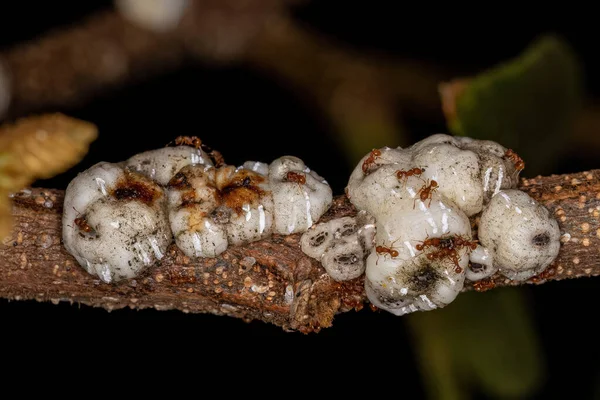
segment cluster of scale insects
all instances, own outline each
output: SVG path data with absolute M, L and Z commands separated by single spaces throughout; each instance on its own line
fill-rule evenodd
M 421 251 L 432 249 L 426 256 L 429 261 L 448 259 L 454 264 L 456 273 L 461 273 L 462 269 L 459 264 L 458 250 L 466 248 L 468 252 L 475 250 L 477 246 L 477 240 L 472 241 L 458 235 L 442 238 L 428 238 L 415 246 L 416 250 Z M 188 146 L 206 151 L 211 157 L 217 167 L 224 165 L 224 159 L 218 151 L 208 148 L 198 137 L 180 136 L 167 145 Z M 439 188 L 437 181 L 428 179 L 416 193 L 423 204 L 429 199 L 428 208 L 431 202 L 433 193 Z M 420 177 L 424 169 L 416 167 L 408 170 L 397 170 L 395 174 L 398 180 L 406 184 L 406 180 L 411 176 Z M 370 170 L 381 155 L 381 150 L 373 149 L 362 165 L 362 169 L 365 174 L 369 174 Z M 523 170 L 525 166 L 524 161 L 510 148 L 503 156 L 513 162 L 517 171 Z M 295 182 L 301 185 L 306 184 L 306 178 L 304 174 L 291 171 L 286 174 L 286 181 Z M 392 244 L 391 248 L 381 245 L 376 246 L 377 255 L 388 255 L 393 258 L 397 257 L 399 253 Z M 75 218 L 74 223 L 82 232 L 89 233 L 93 231 L 83 216 Z M 241 184 L 245 186 L 249 184 L 249 177 Z M 415 196 L 415 204 L 417 199 Z
M 179 136 L 174 140 L 166 145 L 169 146 L 188 146 L 205 151 L 212 159 L 216 167 L 219 167 L 225 164 L 224 159 L 220 152 L 212 149 L 203 143 L 201 139 L 195 136 Z M 87 233 L 91 233 L 94 231 L 92 227 L 88 225 L 85 217 L 81 215 L 74 219 L 74 223 L 80 231 Z M 285 179 L 290 182 L 294 182 L 303 185 L 306 183 L 306 178 L 304 174 L 292 171 L 289 171 Z M 177 173 L 170 184 L 175 185 L 183 183 L 184 176 Z M 250 186 L 251 180 L 248 176 L 236 186 L 246 187 Z
M 429 248 L 433 248 L 435 250 L 428 252 L 426 256 L 429 261 L 448 259 L 454 264 L 456 273 L 461 273 L 462 269 L 459 264 L 459 260 L 458 251 L 462 248 L 466 248 L 468 252 L 475 250 L 477 246 L 477 242 L 468 240 L 461 236 L 457 235 L 444 238 L 428 238 L 415 246 L 416 250 L 423 251 Z M 424 204 L 429 199 L 428 208 L 431 202 L 433 192 L 439 188 L 438 183 L 434 180 L 427 180 L 417 193 L 420 199 Z M 395 174 L 398 180 L 406 182 L 406 179 L 411 176 L 420 176 L 425 170 L 421 168 L 414 168 L 407 170 L 397 170 Z M 392 247 L 387 247 L 379 245 L 375 247 L 378 255 L 388 255 L 394 258 L 400 254 Z
M 428 238 L 414 247 L 419 251 L 424 251 L 428 249 L 434 249 L 425 255 L 429 261 L 448 259 L 454 264 L 456 273 L 462 273 L 462 268 L 459 264 L 459 260 L 458 251 L 465 247 L 469 253 L 477 248 L 477 240 L 469 240 L 459 235 L 439 238 Z M 429 199 L 428 208 L 431 202 L 433 192 L 440 188 L 436 180 L 426 180 L 421 188 L 417 191 L 417 195 L 423 204 Z M 397 179 L 405 184 L 407 179 L 412 176 L 419 177 L 425 170 L 421 168 L 416 167 L 408 170 L 397 170 L 395 173 Z M 510 160 L 514 163 L 516 171 L 520 171 L 524 169 L 525 163 L 519 155 L 510 148 L 505 152 L 504 157 Z M 381 150 L 373 149 L 368 158 L 363 162 L 362 169 L 365 174 L 369 173 L 371 168 L 381 154 Z M 378 255 L 389 256 L 393 258 L 397 257 L 400 253 L 393 247 L 393 244 L 389 247 L 381 245 L 376 246 L 376 251 Z
M 439 188 L 438 182 L 434 180 L 426 180 L 421 188 L 417 192 L 419 199 L 424 203 L 429 199 L 428 208 L 431 202 L 433 192 Z M 372 167 L 381 155 L 381 151 L 377 149 L 373 149 L 364 161 L 362 165 L 362 170 L 365 175 L 369 174 Z M 425 170 L 421 168 L 416 167 L 408 170 L 396 170 L 396 176 L 399 181 L 404 181 L 404 185 L 407 179 L 412 176 L 420 176 Z M 525 167 L 525 163 L 519 155 L 511 149 L 508 149 L 505 153 L 503 157 L 512 161 L 514 163 L 516 171 L 522 171 Z M 415 206 L 413 203 L 413 210 Z
M 436 238 L 428 238 L 415 246 L 416 250 L 421 251 L 432 249 L 426 256 L 429 261 L 449 259 L 454 264 L 456 273 L 462 273 L 462 268 L 459 264 L 459 258 L 458 251 L 464 248 L 469 252 L 477 249 L 477 241 L 457 235 L 448 237 Z M 429 207 L 431 203 L 433 193 L 440 187 L 436 180 L 427 180 L 417 192 L 418 199 Z M 423 168 L 416 167 L 408 170 L 397 170 L 395 173 L 397 179 L 405 184 L 407 179 L 412 176 L 419 177 L 424 172 Z M 371 168 L 381 154 L 380 150 L 374 149 L 363 163 L 362 169 L 365 174 L 369 173 Z M 378 255 L 389 256 L 393 258 L 397 257 L 400 253 L 392 246 L 388 247 L 381 245 L 376 246 L 376 251 Z M 512 150 L 507 150 L 504 156 L 514 162 L 517 170 L 522 170 L 524 167 L 524 161 Z M 415 204 L 417 199 L 415 196 Z

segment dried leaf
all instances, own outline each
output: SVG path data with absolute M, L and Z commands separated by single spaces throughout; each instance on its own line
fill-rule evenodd
M 52 177 L 67 170 L 80 162 L 88 151 L 90 145 L 97 137 L 97 130 L 96 126 L 88 122 L 69 117 L 59 113 L 28 117 L 17 121 L 13 124 L 6 124 L 0 128 L 0 236 L 4 237 L 9 233 L 11 224 L 10 205 L 8 194 L 29 185 L 38 179 L 44 179 Z
M 2 168 L 0 174 L 10 173 L 17 185 L 12 190 L 19 189 L 24 183 L 29 184 L 35 180 L 49 178 L 61 173 L 75 165 L 85 156 L 91 143 L 97 138 L 97 130 L 96 125 L 57 113 L 31 117 L 22 119 L 11 125 L 6 125 L 0 128 L 0 147 L 3 153 L 9 153 L 11 161 Z

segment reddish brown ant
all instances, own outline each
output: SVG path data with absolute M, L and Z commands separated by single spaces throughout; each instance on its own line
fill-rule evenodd
M 418 168 L 411 168 L 413 169 L 405 170 L 398 170 L 394 173 L 399 181 L 400 181 L 404 180 L 404 184 L 406 184 L 406 181 L 408 177 L 413 176 L 420 176 L 424 171 L 424 169 Z
M 515 152 L 511 149 L 509 149 L 505 152 L 504 156 L 513 162 L 517 171 L 521 171 L 525 168 L 525 164 L 521 157 Z
M 426 240 L 421 243 L 417 244 L 415 247 L 417 251 L 423 251 L 426 247 L 435 246 L 433 247 L 438 247 L 443 239 L 439 238 L 428 238 L 428 235 L 426 239 Z
M 306 178 L 304 174 L 291 171 L 289 171 L 286 177 L 287 181 L 291 182 L 295 182 L 300 184 L 303 185 L 306 183 Z
M 182 145 L 194 147 L 194 148 L 199 149 L 202 147 L 202 143 L 201 139 L 195 136 L 178 136 L 174 141 L 175 145 L 178 146 L 182 146 Z
M 459 263 L 459 259 L 457 250 L 466 246 L 468 252 L 475 250 L 477 246 L 477 241 L 471 241 L 461 236 L 454 236 L 443 238 L 430 238 L 427 236 L 426 240 L 416 245 L 415 249 L 419 251 L 423 251 L 428 247 L 433 247 L 436 249 L 426 255 L 428 260 L 441 260 L 448 257 L 451 260 L 455 267 L 454 271 L 460 274 L 463 270 Z
M 432 194 L 439 188 L 437 181 L 433 180 L 429 181 L 429 179 L 424 185 L 417 193 L 420 199 L 424 204 L 427 199 L 429 199 L 428 207 L 430 206 L 432 198 Z M 415 200 L 413 204 L 413 210 L 415 207 L 416 201 L 416 197 Z
M 390 247 L 388 247 L 381 245 L 377 245 L 376 248 L 377 258 L 376 265 L 378 262 L 380 254 L 381 255 L 388 255 L 392 258 L 398 257 L 399 253 L 393 246 L 395 242 L 395 241 L 391 243 Z
M 413 169 L 405 170 L 398 170 L 396 171 L 396 175 L 398 179 L 399 180 L 410 177 L 411 176 L 420 176 L 424 171 L 424 169 L 418 168 L 411 168 Z
M 377 149 L 373 149 L 370 153 L 368 158 L 363 162 L 362 167 L 363 172 L 365 175 L 369 173 L 369 170 L 379 156 L 381 156 L 381 151 Z
M 397 250 L 383 246 L 376 246 L 376 252 L 381 255 L 384 254 L 388 254 L 393 258 L 397 257 L 399 254 Z
M 535 276 L 531 277 L 528 281 L 529 282 L 535 283 L 539 283 L 555 275 L 556 271 L 555 268 L 551 267 L 545 270 L 541 273 Z
M 75 225 L 76 226 L 82 231 L 86 233 L 89 233 L 94 231 L 94 230 L 87 222 L 87 221 L 84 216 L 81 216 L 81 213 L 73 207 L 73 208 L 78 214 L 78 216 L 73 221 Z
M 84 217 L 78 217 L 74 219 L 74 221 L 75 225 L 81 230 L 87 233 L 91 232 L 93 229 L 90 227 Z
M 212 159 L 216 168 L 218 168 L 226 164 L 224 158 L 220 152 L 216 150 L 209 149 L 208 153 L 209 155 Z
M 454 271 L 457 273 L 461 273 L 463 269 L 459 264 L 458 254 L 455 248 L 443 248 L 430 253 L 426 255 L 427 259 L 431 261 L 436 260 L 441 260 L 445 258 L 449 258 L 451 260 L 455 267 Z
M 197 149 L 201 149 L 206 152 L 210 156 L 214 163 L 217 168 L 225 164 L 224 158 L 220 152 L 212 149 L 203 143 L 201 139 L 195 136 L 179 136 L 173 141 L 166 145 L 169 146 L 173 144 L 177 146 L 188 146 L 193 147 Z
M 486 278 L 488 279 L 483 279 L 479 281 L 473 283 L 473 288 L 478 292 L 484 292 L 491 289 L 495 288 L 495 282 L 490 278 Z
M 472 251 L 476 249 L 478 245 L 476 240 L 471 241 L 467 240 L 461 236 L 456 236 L 454 239 L 454 246 L 457 247 L 467 247 Z

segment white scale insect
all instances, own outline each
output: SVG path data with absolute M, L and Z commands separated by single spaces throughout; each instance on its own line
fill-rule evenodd
M 135 277 L 162 258 L 173 239 L 181 250 L 190 257 L 214 257 L 226 250 L 229 245 L 241 245 L 262 239 L 274 233 L 287 234 L 306 231 L 328 210 L 332 202 L 332 192 L 327 182 L 296 157 L 286 156 L 274 160 L 271 165 L 249 161 L 239 168 L 227 164 L 216 169 L 204 150 L 191 146 L 175 146 L 140 153 L 121 163 L 114 164 L 102 162 L 79 174 L 68 186 L 65 195 L 63 222 L 63 236 L 65 247 L 89 273 L 96 275 L 105 282 L 114 282 Z M 150 205 L 134 194 L 124 178 L 133 176 L 144 180 L 144 184 L 158 195 Z M 132 196 L 115 196 L 118 187 L 131 192 Z M 82 230 L 75 220 L 84 222 L 87 232 Z M 301 181 L 289 177 L 302 177 Z
M 546 209 L 523 192 L 516 190 L 521 167 L 512 152 L 497 143 L 437 134 L 429 137 L 405 149 L 384 147 L 364 156 L 351 174 L 345 191 L 349 199 L 360 212 L 355 216 L 317 223 L 332 204 L 332 191 L 325 179 L 310 169 L 298 157 L 284 156 L 268 164 L 249 160 L 238 168 L 227 164 L 216 168 L 203 150 L 194 146 L 177 146 L 144 152 L 118 164 L 100 163 L 78 175 L 68 186 L 65 196 L 63 235 L 65 246 L 88 271 L 108 283 L 135 277 L 161 259 L 172 240 L 189 257 L 216 257 L 232 245 L 241 245 L 262 239 L 274 233 L 285 235 L 302 232 L 301 247 L 307 255 L 320 261 L 331 278 L 337 281 L 354 279 L 365 273 L 365 290 L 370 301 L 376 306 L 397 315 L 443 307 L 452 302 L 461 291 L 465 280 L 480 280 L 498 272 L 512 280 L 526 280 L 541 272 L 556 258 L 560 246 L 558 225 Z M 133 182 L 153 193 L 151 201 L 128 187 Z M 478 216 L 480 220 L 476 245 L 469 218 Z
M 376 220 L 374 244 L 367 247 L 356 246 L 349 254 L 360 255 L 367 251 L 366 257 L 355 257 L 352 263 L 345 266 L 345 274 L 330 270 L 340 265 L 326 265 L 325 256 L 341 245 L 330 238 L 338 223 L 334 220 L 318 225 L 304 234 L 302 241 L 304 253 L 321 261 L 326 269 L 335 280 L 353 279 L 349 271 L 365 271 L 365 290 L 370 301 L 376 306 L 397 315 L 443 307 L 453 301 L 463 288 L 465 279 L 476 280 L 488 277 L 498 271 L 510 279 L 525 280 L 543 271 L 557 256 L 560 243 L 558 225 L 544 208 L 523 192 L 516 190 L 520 169 L 512 152 L 495 142 L 435 134 L 405 149 L 384 147 L 373 151 L 363 157 L 350 176 L 346 191 L 348 198 L 358 209 L 368 213 Z M 478 246 L 474 242 L 469 217 L 481 215 Z M 437 238 L 436 245 L 423 245 Z

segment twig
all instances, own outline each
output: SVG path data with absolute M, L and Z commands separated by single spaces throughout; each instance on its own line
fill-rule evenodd
M 209 313 L 272 323 L 288 330 L 297 330 L 307 333 L 331 326 L 334 316 L 339 313 L 362 308 L 365 303 L 362 277 L 342 284 L 331 280 L 318 262 L 304 255 L 299 248 L 299 235 L 282 236 L 276 235 L 269 239 L 238 247 L 231 247 L 218 258 L 192 260 L 185 256 L 173 244 L 159 265 L 139 278 L 114 285 L 103 283 L 85 272 L 65 250 L 61 243 L 61 220 L 63 192 L 57 190 L 27 189 L 13 196 L 13 213 L 15 220 L 13 234 L 0 247 L 0 296 L 9 299 L 36 299 L 40 301 L 71 301 L 112 310 L 127 307 L 139 309 L 152 308 L 159 310 L 175 309 L 195 313 Z M 520 187 L 545 205 L 559 221 L 563 243 L 558 258 L 543 277 L 533 278 L 529 283 L 600 275 L 600 257 L 596 249 L 600 241 L 600 169 L 587 172 L 523 180 Z M 338 196 L 323 220 L 354 214 L 355 210 L 344 196 Z M 518 285 L 496 275 L 485 284 L 476 286 L 481 291 L 494 286 Z M 474 289 L 470 283 L 464 290 Z
M 258 0 L 247 2 L 219 0 L 192 0 L 188 10 L 175 30 L 157 33 L 142 28 L 127 20 L 114 10 L 102 11 L 74 26 L 55 31 L 33 41 L 20 44 L 0 55 L 0 63 L 8 72 L 11 89 L 11 101 L 7 116 L 13 118 L 44 109 L 58 107 L 62 109 L 78 104 L 110 89 L 179 67 L 191 56 L 213 61 L 228 62 L 241 56 L 254 37 L 268 21 L 271 16 L 283 11 L 285 6 L 298 0 Z
M 53 32 L 35 41 L 21 44 L 1 56 L 9 73 L 12 89 L 10 106 L 8 116 L 13 117 L 48 107 L 68 107 L 90 98 L 110 88 L 139 79 L 150 74 L 179 66 L 185 54 L 184 47 L 168 34 L 156 34 L 137 27 L 127 22 L 115 12 L 109 11 L 96 14 L 79 25 L 71 28 Z

